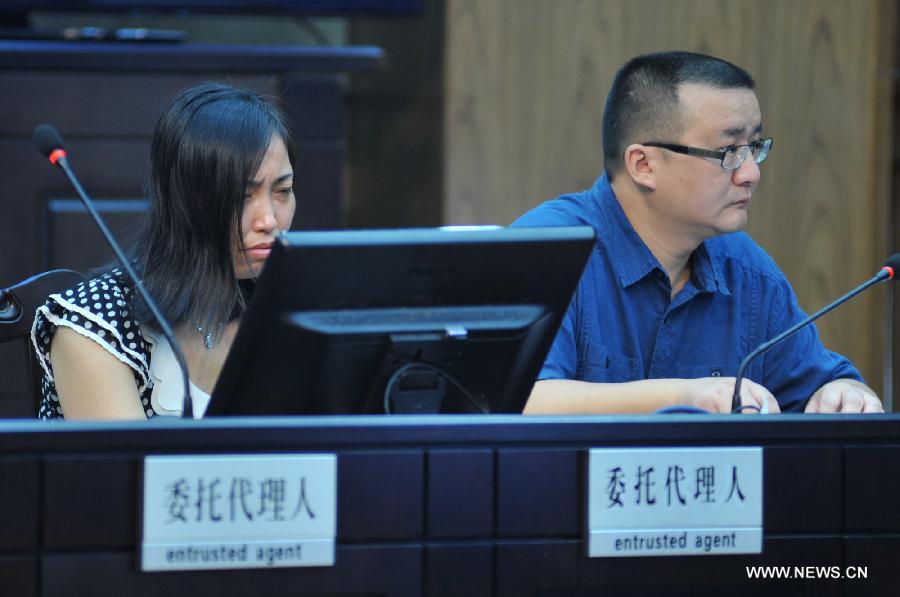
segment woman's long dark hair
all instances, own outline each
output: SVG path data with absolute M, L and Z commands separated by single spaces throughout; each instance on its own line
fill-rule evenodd
M 170 102 L 157 123 L 152 141 L 149 189 L 149 211 L 134 240 L 132 256 L 146 287 L 158 302 L 161 311 L 174 326 L 187 322 L 216 332 L 245 304 L 232 263 L 232 243 L 242 244 L 240 225 L 245 194 L 265 155 L 273 135 L 281 137 L 287 147 L 291 164 L 295 164 L 295 152 L 284 117 L 276 107 L 252 92 L 217 83 L 203 83 L 183 91 Z M 138 320 L 154 329 L 158 327 L 147 306 L 135 295 L 134 310 Z

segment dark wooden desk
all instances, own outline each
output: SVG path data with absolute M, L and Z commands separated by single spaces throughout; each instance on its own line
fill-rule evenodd
M 843 417 L 808 416 L 738 417 L 694 416 L 539 418 L 507 416 L 344 417 L 178 421 L 126 424 L 49 424 L 9 421 L 0 425 L 0 593 L 22 596 L 132 595 L 400 595 L 459 596 L 712 595 L 895 595 L 900 582 L 900 419 L 891 415 Z M 141 573 L 138 564 L 140 472 L 144 455 L 155 454 L 281 453 L 330 452 L 338 455 L 337 555 L 335 567 L 229 571 Z M 585 453 L 591 447 L 660 446 L 760 446 L 764 447 L 764 553 L 757 555 L 691 557 L 591 558 L 585 557 Z M 745 566 L 867 566 L 867 580 L 748 580 Z
M 335 228 L 344 225 L 345 108 L 343 74 L 376 69 L 384 53 L 376 47 L 292 47 L 74 42 L 0 41 L 0 219 L 0 286 L 5 287 L 38 272 L 57 267 L 88 271 L 113 257 L 62 175 L 38 154 L 30 137 L 36 125 L 45 122 L 55 125 L 66 141 L 71 164 L 119 239 L 124 240 L 136 216 L 144 210 L 143 191 L 148 170 L 150 141 L 156 120 L 169 99 L 184 88 L 203 80 L 221 80 L 280 99 L 301 147 L 296 179 L 298 206 L 293 228 Z M 19 346 L 0 346 L 0 417 L 34 417 L 25 372 L 24 354 Z

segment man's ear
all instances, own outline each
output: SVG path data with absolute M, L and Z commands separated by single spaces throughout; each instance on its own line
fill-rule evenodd
M 623 156 L 625 169 L 628 175 L 635 184 L 644 189 L 650 191 L 655 191 L 657 186 L 655 168 L 658 163 L 648 155 L 648 151 L 653 149 L 640 144 L 631 144 L 626 149 Z

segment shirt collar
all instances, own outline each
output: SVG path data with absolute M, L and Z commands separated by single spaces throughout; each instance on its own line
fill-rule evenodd
M 719 292 L 724 295 L 730 296 L 730 292 L 723 274 L 719 260 L 715 259 L 714 254 L 710 252 L 707 240 L 695 250 L 692 257 L 693 261 L 692 266 L 692 279 L 696 287 L 702 292 Z
M 596 203 L 602 226 L 600 231 L 608 240 L 606 246 L 623 287 L 627 287 L 641 280 L 655 270 L 665 273 L 661 265 L 632 226 L 614 193 L 605 171 L 590 191 Z M 700 292 L 719 292 L 725 295 L 730 294 L 719 264 L 713 257 L 704 241 L 692 255 L 692 280 Z

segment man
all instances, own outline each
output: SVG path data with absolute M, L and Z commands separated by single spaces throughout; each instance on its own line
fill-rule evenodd
M 771 148 L 773 140 L 762 138 L 762 120 L 752 77 L 740 67 L 712 57 L 683 52 L 640 55 L 621 68 L 612 85 L 603 116 L 604 173 L 591 189 L 544 203 L 515 221 L 514 226 L 592 225 L 598 242 L 526 407 L 527 413 L 650 412 L 673 406 L 697 407 L 714 412 L 730 412 L 736 372 L 741 359 L 752 349 L 805 317 L 789 284 L 772 259 L 744 233 L 753 191 L 760 179 L 760 166 Z M 741 391 L 743 411 L 882 412 L 881 403 L 848 360 L 823 348 L 814 325 L 808 326 L 749 365 Z

